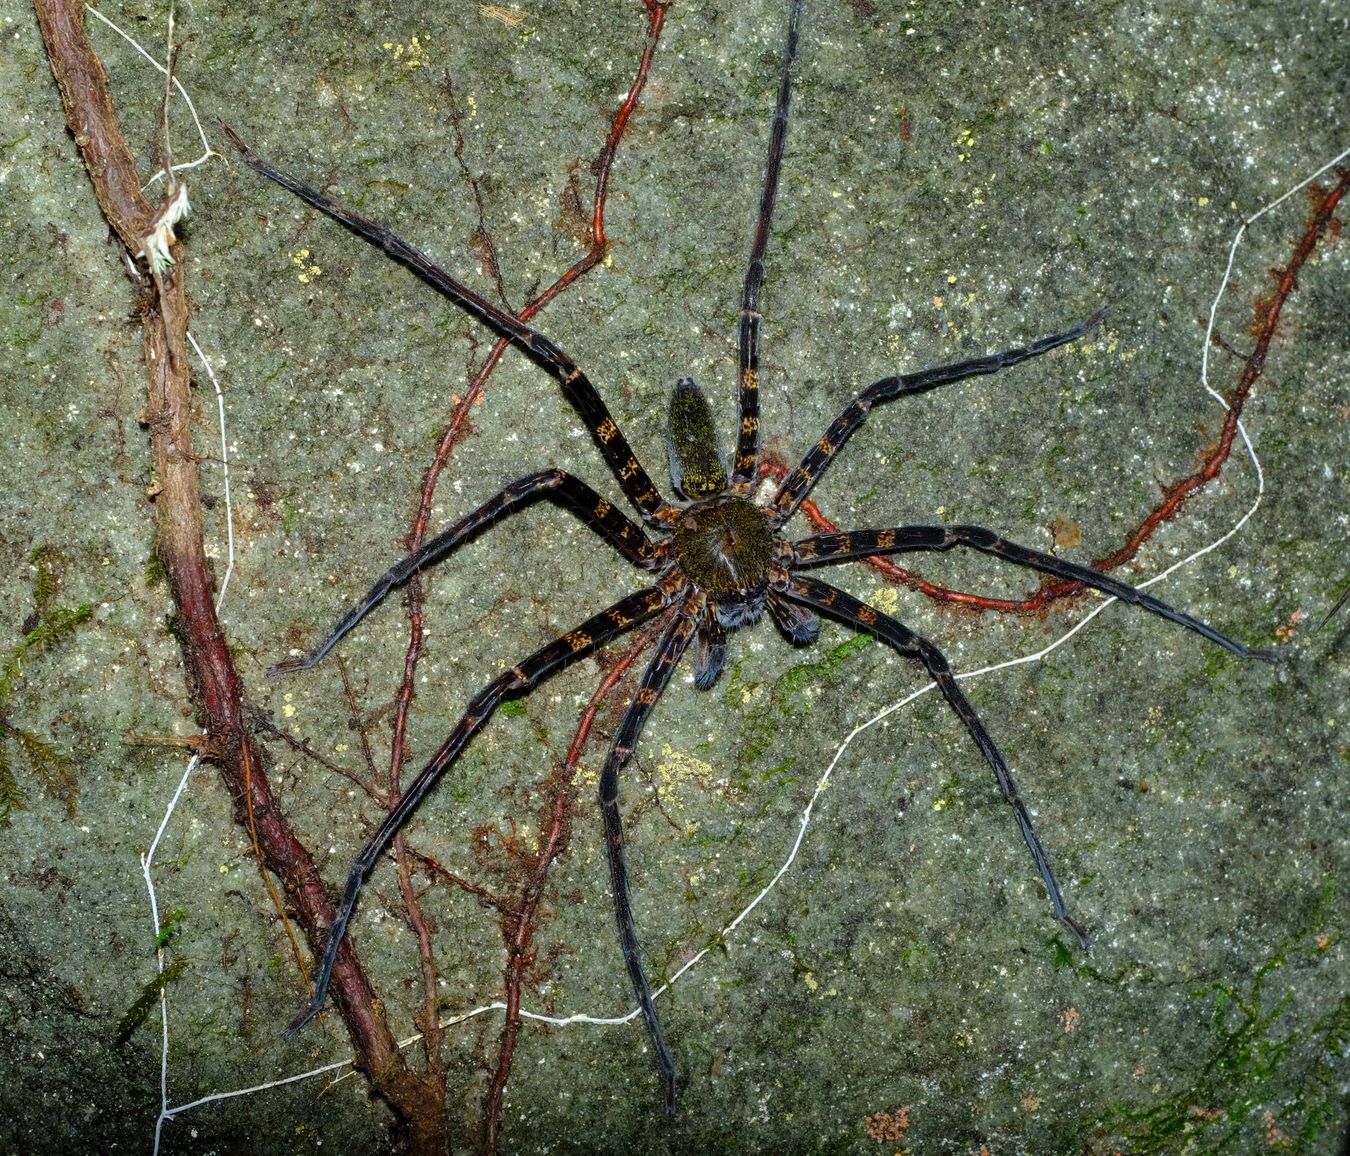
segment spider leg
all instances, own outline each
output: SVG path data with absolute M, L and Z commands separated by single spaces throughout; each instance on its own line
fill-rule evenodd
M 766 599 L 772 617 L 779 628 L 794 645 L 806 645 L 814 642 L 819 635 L 820 623 L 818 617 L 806 608 L 783 597 L 775 591 L 770 591 Z
M 1328 611 L 1317 627 L 1318 632 L 1324 628 L 1331 618 L 1335 615 L 1350 602 L 1350 587 L 1347 587 Z
M 451 276 L 425 254 L 388 229 L 345 206 L 296 177 L 279 170 L 252 150 L 230 127 L 221 123 L 220 128 L 248 165 L 263 176 L 296 195 L 404 265 L 466 313 L 503 338 L 512 342 L 528 357 L 555 378 L 593 436 L 626 497 L 651 521 L 669 510 L 590 380 L 561 347 Z
M 874 404 L 899 396 L 925 392 L 938 386 L 980 375 L 992 374 L 1081 338 L 1099 323 L 1106 310 L 1100 309 L 1085 321 L 1067 330 L 1041 338 L 1024 347 L 1017 347 L 994 354 L 904 375 L 883 378 L 869 386 L 853 398 L 783 482 L 769 506 L 771 524 L 777 527 L 789 519 L 839 450 L 864 422 Z
M 824 534 L 807 538 L 792 544 L 795 563 L 804 566 L 831 563 L 854 557 L 912 551 L 944 551 L 956 546 L 968 547 L 1048 574 L 1078 582 L 1145 609 L 1197 633 L 1242 658 L 1278 663 L 1278 656 L 1272 651 L 1249 648 L 1185 613 L 1131 585 L 1098 571 L 1006 540 L 986 528 L 966 525 L 938 525 Z
M 288 1025 L 283 1036 L 289 1040 L 322 1009 L 336 961 L 365 878 L 382 853 L 444 771 L 453 765 L 465 747 L 505 698 L 527 691 L 545 677 L 569 665 L 608 640 L 623 633 L 660 612 L 670 603 L 670 593 L 662 586 L 653 586 L 628 596 L 532 653 L 525 660 L 503 672 L 474 696 L 454 729 L 389 811 L 353 861 L 343 893 L 333 917 L 312 994 L 301 1014 Z
M 733 486 L 745 486 L 754 480 L 758 453 L 759 403 L 759 344 L 761 320 L 759 297 L 765 275 L 764 258 L 783 158 L 790 109 L 792 73 L 797 53 L 803 0 L 794 0 L 791 7 L 780 82 L 770 136 L 768 158 L 753 242 L 744 283 L 738 341 L 739 385 L 739 413 L 737 441 L 731 480 Z
M 703 690 L 711 688 L 724 668 L 728 652 L 726 630 L 712 613 L 705 608 L 699 620 L 695 646 L 694 669 L 694 681 L 697 688 Z
M 543 497 L 576 515 L 584 524 L 636 567 L 652 568 L 656 555 L 655 548 L 639 527 L 583 481 L 562 470 L 553 468 L 532 473 L 509 484 L 486 502 L 416 550 L 400 560 L 376 581 L 364 597 L 344 614 L 324 638 L 302 657 L 285 660 L 269 668 L 274 675 L 315 666 L 327 652 L 393 589 L 424 568 L 438 562 L 497 518 L 514 513 Z
M 665 1110 L 673 1116 L 675 1110 L 678 1075 L 671 1052 L 664 1038 L 640 956 L 640 947 L 631 909 L 630 890 L 623 853 L 622 818 L 619 807 L 619 773 L 632 754 L 648 716 L 664 690 L 673 671 L 698 628 L 701 596 L 697 596 L 682 606 L 647 667 L 634 700 L 626 710 L 605 761 L 600 782 L 600 798 L 617 925 L 624 958 L 665 1085 Z
M 1050 865 L 1006 762 L 957 682 L 945 657 L 938 648 L 894 619 L 876 610 L 841 590 L 819 580 L 799 575 L 794 577 L 783 594 L 874 635 L 891 646 L 898 652 L 922 665 L 960 719 L 995 774 L 1004 799 L 1012 808 L 1023 837 L 1047 889 L 1056 919 L 1073 933 L 1084 950 L 1090 946 L 1087 933 L 1068 913 Z

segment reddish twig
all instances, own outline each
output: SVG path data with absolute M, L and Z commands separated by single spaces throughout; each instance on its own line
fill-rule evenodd
M 524 972 L 533 960 L 534 920 L 551 864 L 564 852 L 571 835 L 570 810 L 576 795 L 575 770 L 599 710 L 636 659 L 668 628 L 675 610 L 666 612 L 636 638 L 611 666 L 596 689 L 580 719 L 564 761 L 545 783 L 545 799 L 541 809 L 539 851 L 531 857 L 524 885 L 518 897 L 505 909 L 502 925 L 508 951 L 504 985 L 507 1008 L 499 1046 L 497 1062 L 486 1099 L 484 1151 L 490 1155 L 496 1151 L 504 1092 L 512 1066 L 514 1049 L 521 1025 L 520 1000 Z
M 1313 208 L 1286 267 L 1271 271 L 1276 287 L 1256 303 L 1252 330 L 1257 344 L 1246 358 L 1238 382 L 1228 400 L 1228 408 L 1220 435 L 1196 471 L 1165 488 L 1162 498 L 1116 550 L 1089 563 L 1094 569 L 1110 571 L 1133 559 L 1158 528 L 1176 515 L 1185 501 L 1217 476 L 1230 455 L 1243 409 L 1262 374 L 1271 342 L 1276 334 L 1282 309 L 1296 288 L 1299 271 L 1333 223 L 1334 212 L 1350 185 L 1350 170 L 1346 170 L 1334 189 L 1313 189 Z M 1081 594 L 1086 589 L 1081 582 L 1044 579 L 1037 590 L 1019 599 L 1002 599 L 957 590 L 927 581 L 879 554 L 865 560 L 887 580 L 917 591 L 936 601 L 963 605 L 976 610 L 1021 613 L 1039 612 L 1054 602 Z M 835 533 L 840 528 L 809 498 L 800 507 L 816 532 Z M 762 462 L 759 476 L 780 480 L 788 474 L 786 465 Z

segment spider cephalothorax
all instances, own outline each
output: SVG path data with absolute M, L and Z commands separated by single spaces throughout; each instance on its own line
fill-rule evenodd
M 676 574 L 704 599 L 696 637 L 695 682 L 700 689 L 711 687 L 723 667 L 727 652 L 724 632 L 758 621 L 768 605 L 775 620 L 794 643 L 810 643 L 820 633 L 817 616 L 781 599 L 790 581 L 791 546 L 773 532 L 770 511 L 729 490 L 728 477 L 707 398 L 690 378 L 679 380 L 671 397 L 669 439 L 672 486 L 676 492 L 692 499 L 667 516 L 672 532 L 662 546 Z
M 739 422 L 730 471 L 717 441 L 709 404 L 691 379 L 677 382 L 670 404 L 669 457 L 676 502 L 663 499 L 587 376 L 561 347 L 461 283 L 401 238 L 262 160 L 227 129 L 227 135 L 251 166 L 387 252 L 554 377 L 590 429 L 613 477 L 652 535 L 580 479 L 556 466 L 519 478 L 389 570 L 308 654 L 278 665 L 286 670 L 312 666 L 388 592 L 423 567 L 443 559 L 494 521 L 542 498 L 558 503 L 581 519 L 606 545 L 656 580 L 510 666 L 473 696 L 460 720 L 356 856 L 333 919 L 312 996 L 288 1031 L 295 1032 L 323 1007 L 332 970 L 366 875 L 417 806 L 504 700 L 526 693 L 544 678 L 645 621 L 657 619 L 659 642 L 617 728 L 601 773 L 599 793 L 620 945 L 665 1086 L 666 1110 L 674 1111 L 678 1073 L 653 1003 L 631 910 L 619 802 L 619 776 L 680 659 L 693 645 L 695 684 L 706 690 L 726 664 L 728 631 L 751 625 L 768 609 L 778 627 L 796 644 L 814 640 L 821 613 L 874 636 L 920 667 L 937 686 L 990 766 L 1040 873 L 1056 918 L 1087 947 L 1087 933 L 1069 916 L 1048 861 L 1004 759 L 936 647 L 895 619 L 805 572 L 816 567 L 878 554 L 969 548 L 1097 589 L 1186 627 L 1242 657 L 1273 660 L 1271 653 L 1250 649 L 1134 587 L 1092 569 L 1013 543 L 984 528 L 961 525 L 907 525 L 815 535 L 792 542 L 779 534 L 817 480 L 878 403 L 1015 365 L 1088 335 L 1103 314 L 1022 347 L 926 370 L 882 378 L 859 392 L 785 477 L 768 503 L 758 507 L 749 497 L 759 463 L 759 301 L 765 254 L 785 142 L 802 4 L 793 0 L 764 182 L 743 290 L 739 328 Z

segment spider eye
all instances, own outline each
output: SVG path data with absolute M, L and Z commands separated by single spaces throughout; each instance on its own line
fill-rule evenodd
M 725 490 L 728 483 L 726 467 L 716 433 L 710 407 L 702 391 L 691 378 L 682 378 L 676 384 L 671 397 L 668 432 L 668 447 L 672 485 L 679 495 L 692 500 L 711 497 Z

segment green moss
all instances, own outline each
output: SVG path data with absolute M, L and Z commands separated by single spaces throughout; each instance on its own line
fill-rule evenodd
M 1271 1150 L 1306 1151 L 1338 1114 L 1337 1077 L 1329 1058 L 1341 1055 L 1350 1034 L 1350 995 L 1344 995 L 1308 1028 L 1292 1028 L 1288 1017 L 1294 997 L 1293 982 L 1277 994 L 1270 990 L 1290 967 L 1300 971 L 1338 946 L 1340 936 L 1323 932 L 1333 901 L 1333 883 L 1328 880 L 1304 928 L 1280 941 L 1245 984 L 1215 982 L 1190 992 L 1198 1016 L 1208 1019 L 1212 1034 L 1211 1053 L 1193 1079 L 1147 1110 L 1123 1110 L 1112 1123 L 1113 1130 L 1129 1139 L 1131 1152 L 1145 1154 L 1191 1151 L 1235 1153 L 1253 1151 L 1254 1128 L 1260 1128 L 1263 1142 Z M 1283 1070 L 1290 1062 L 1307 1065 L 1311 1065 L 1291 1084 L 1299 1090 L 1290 1098 L 1291 1075 Z
M 13 723 L 11 700 L 26 680 L 34 661 L 51 647 L 73 636 L 78 627 L 92 619 L 92 606 L 86 603 L 72 609 L 55 605 L 59 587 L 59 555 L 53 547 L 39 545 L 28 556 L 37 568 L 32 591 L 35 610 L 20 641 L 0 660 L 0 826 L 7 826 L 14 811 L 23 807 L 25 798 L 9 755 L 14 746 L 21 751 L 30 770 L 46 793 L 63 805 L 68 816 L 73 816 L 79 787 L 72 762 L 58 746 L 34 732 Z
M 171 963 L 143 986 L 138 996 L 119 1021 L 114 1039 L 117 1045 L 124 1045 L 136 1030 L 145 1020 L 167 986 L 178 979 L 187 968 L 188 962 L 187 958 L 180 958 Z

